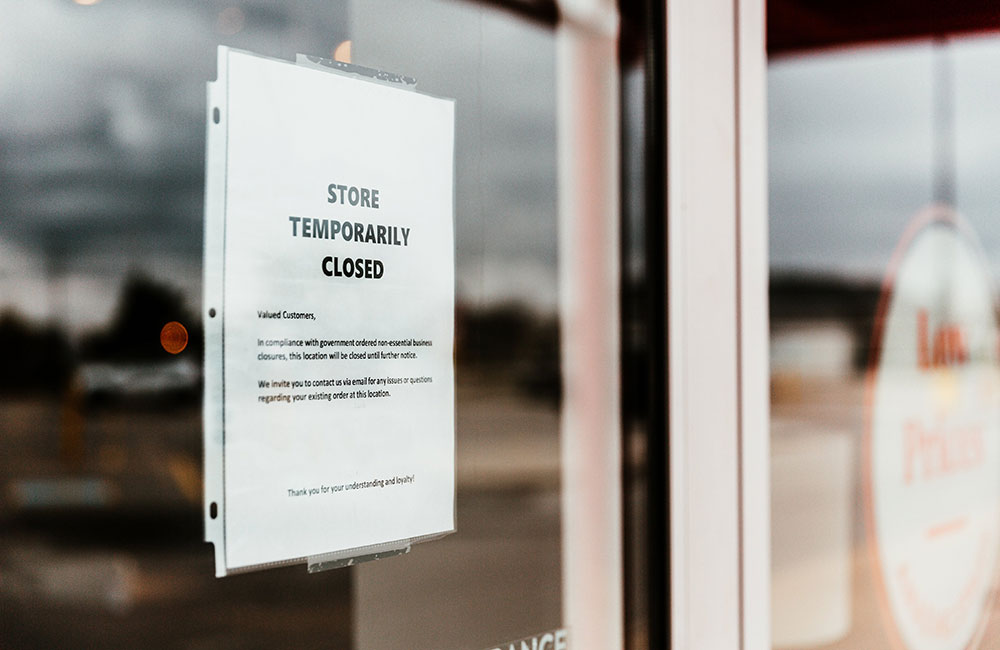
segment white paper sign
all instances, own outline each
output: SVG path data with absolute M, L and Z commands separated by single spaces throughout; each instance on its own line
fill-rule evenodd
M 209 88 L 205 293 L 206 323 L 206 537 L 216 545 L 217 573 L 325 556 L 364 554 L 455 530 L 454 365 L 453 102 L 344 75 L 220 48 L 218 81 Z
M 877 357 L 870 373 L 868 427 L 865 449 L 865 486 L 869 536 L 876 583 L 894 647 L 916 650 L 960 650 L 975 646 L 990 609 L 1000 547 L 1000 428 L 997 315 L 991 277 L 966 226 L 953 213 L 937 207 L 918 220 L 899 247 L 884 290 L 876 332 Z

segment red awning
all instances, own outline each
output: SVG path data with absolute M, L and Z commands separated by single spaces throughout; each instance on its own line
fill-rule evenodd
M 955 0 L 951 2 L 931 0 L 767 0 L 768 55 L 781 55 L 818 49 L 910 39 L 937 38 L 972 32 L 1000 30 L 1000 4 L 995 0 Z

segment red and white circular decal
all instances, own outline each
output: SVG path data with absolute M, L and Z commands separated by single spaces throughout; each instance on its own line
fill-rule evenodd
M 964 650 L 977 644 L 988 614 L 1000 547 L 1000 426 L 997 316 L 991 277 L 969 228 L 953 213 L 939 206 L 920 216 L 899 244 L 883 288 L 874 336 L 868 379 L 867 428 L 864 449 L 864 478 L 868 536 L 875 576 L 893 644 L 907 650 Z

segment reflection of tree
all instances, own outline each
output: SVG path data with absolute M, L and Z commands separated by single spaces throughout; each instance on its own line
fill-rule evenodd
M 44 327 L 31 323 L 10 309 L 0 314 L 0 389 L 6 392 L 22 392 L 39 391 L 60 392 L 65 385 L 72 367 L 72 358 L 69 343 L 64 333 L 53 326 Z
M 561 391 L 559 336 L 557 319 L 553 316 L 541 317 L 520 304 L 508 303 L 473 310 L 459 306 L 457 313 L 456 344 L 457 358 L 460 365 L 485 372 L 495 379 L 513 383 L 526 394 L 542 399 L 558 401 Z
M 105 330 L 86 336 L 81 347 L 84 358 L 124 361 L 136 360 L 163 359 L 167 354 L 160 345 L 159 336 L 163 325 L 171 321 L 178 321 L 185 325 L 189 333 L 189 345 L 184 354 L 192 356 L 197 363 L 201 361 L 202 337 L 201 327 L 186 307 L 181 292 L 140 273 L 135 273 L 126 278 L 115 315 Z
M 850 328 L 854 336 L 853 364 L 856 370 L 864 370 L 868 361 L 869 348 L 876 309 L 880 294 L 880 286 L 877 282 L 847 279 L 834 276 L 803 273 L 774 274 L 770 279 L 769 308 L 771 325 L 798 321 L 811 322 L 824 320 L 842 323 Z

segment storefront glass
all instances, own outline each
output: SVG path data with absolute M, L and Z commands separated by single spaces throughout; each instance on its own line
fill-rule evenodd
M 1000 40 L 986 36 L 848 48 L 772 59 L 769 69 L 772 624 L 774 647 L 852 650 L 865 648 L 956 649 L 992 647 L 1000 641 L 994 598 L 1000 554 L 1000 465 L 997 280 L 1000 264 L 997 166 Z
M 557 281 L 555 36 L 551 26 L 530 22 L 515 12 L 456 1 L 137 2 L 47 0 L 0 3 L 0 379 L 0 646 L 7 648 L 486 648 L 562 627 L 560 456 L 561 363 Z M 214 79 L 218 44 L 290 61 L 299 52 L 412 76 L 420 92 L 456 99 L 455 261 L 457 534 L 415 547 L 408 555 L 309 576 L 303 564 L 215 579 L 212 548 L 202 542 L 202 274 L 207 82 Z M 160 341 L 161 327 L 175 320 L 189 333 L 186 349 L 171 355 Z

